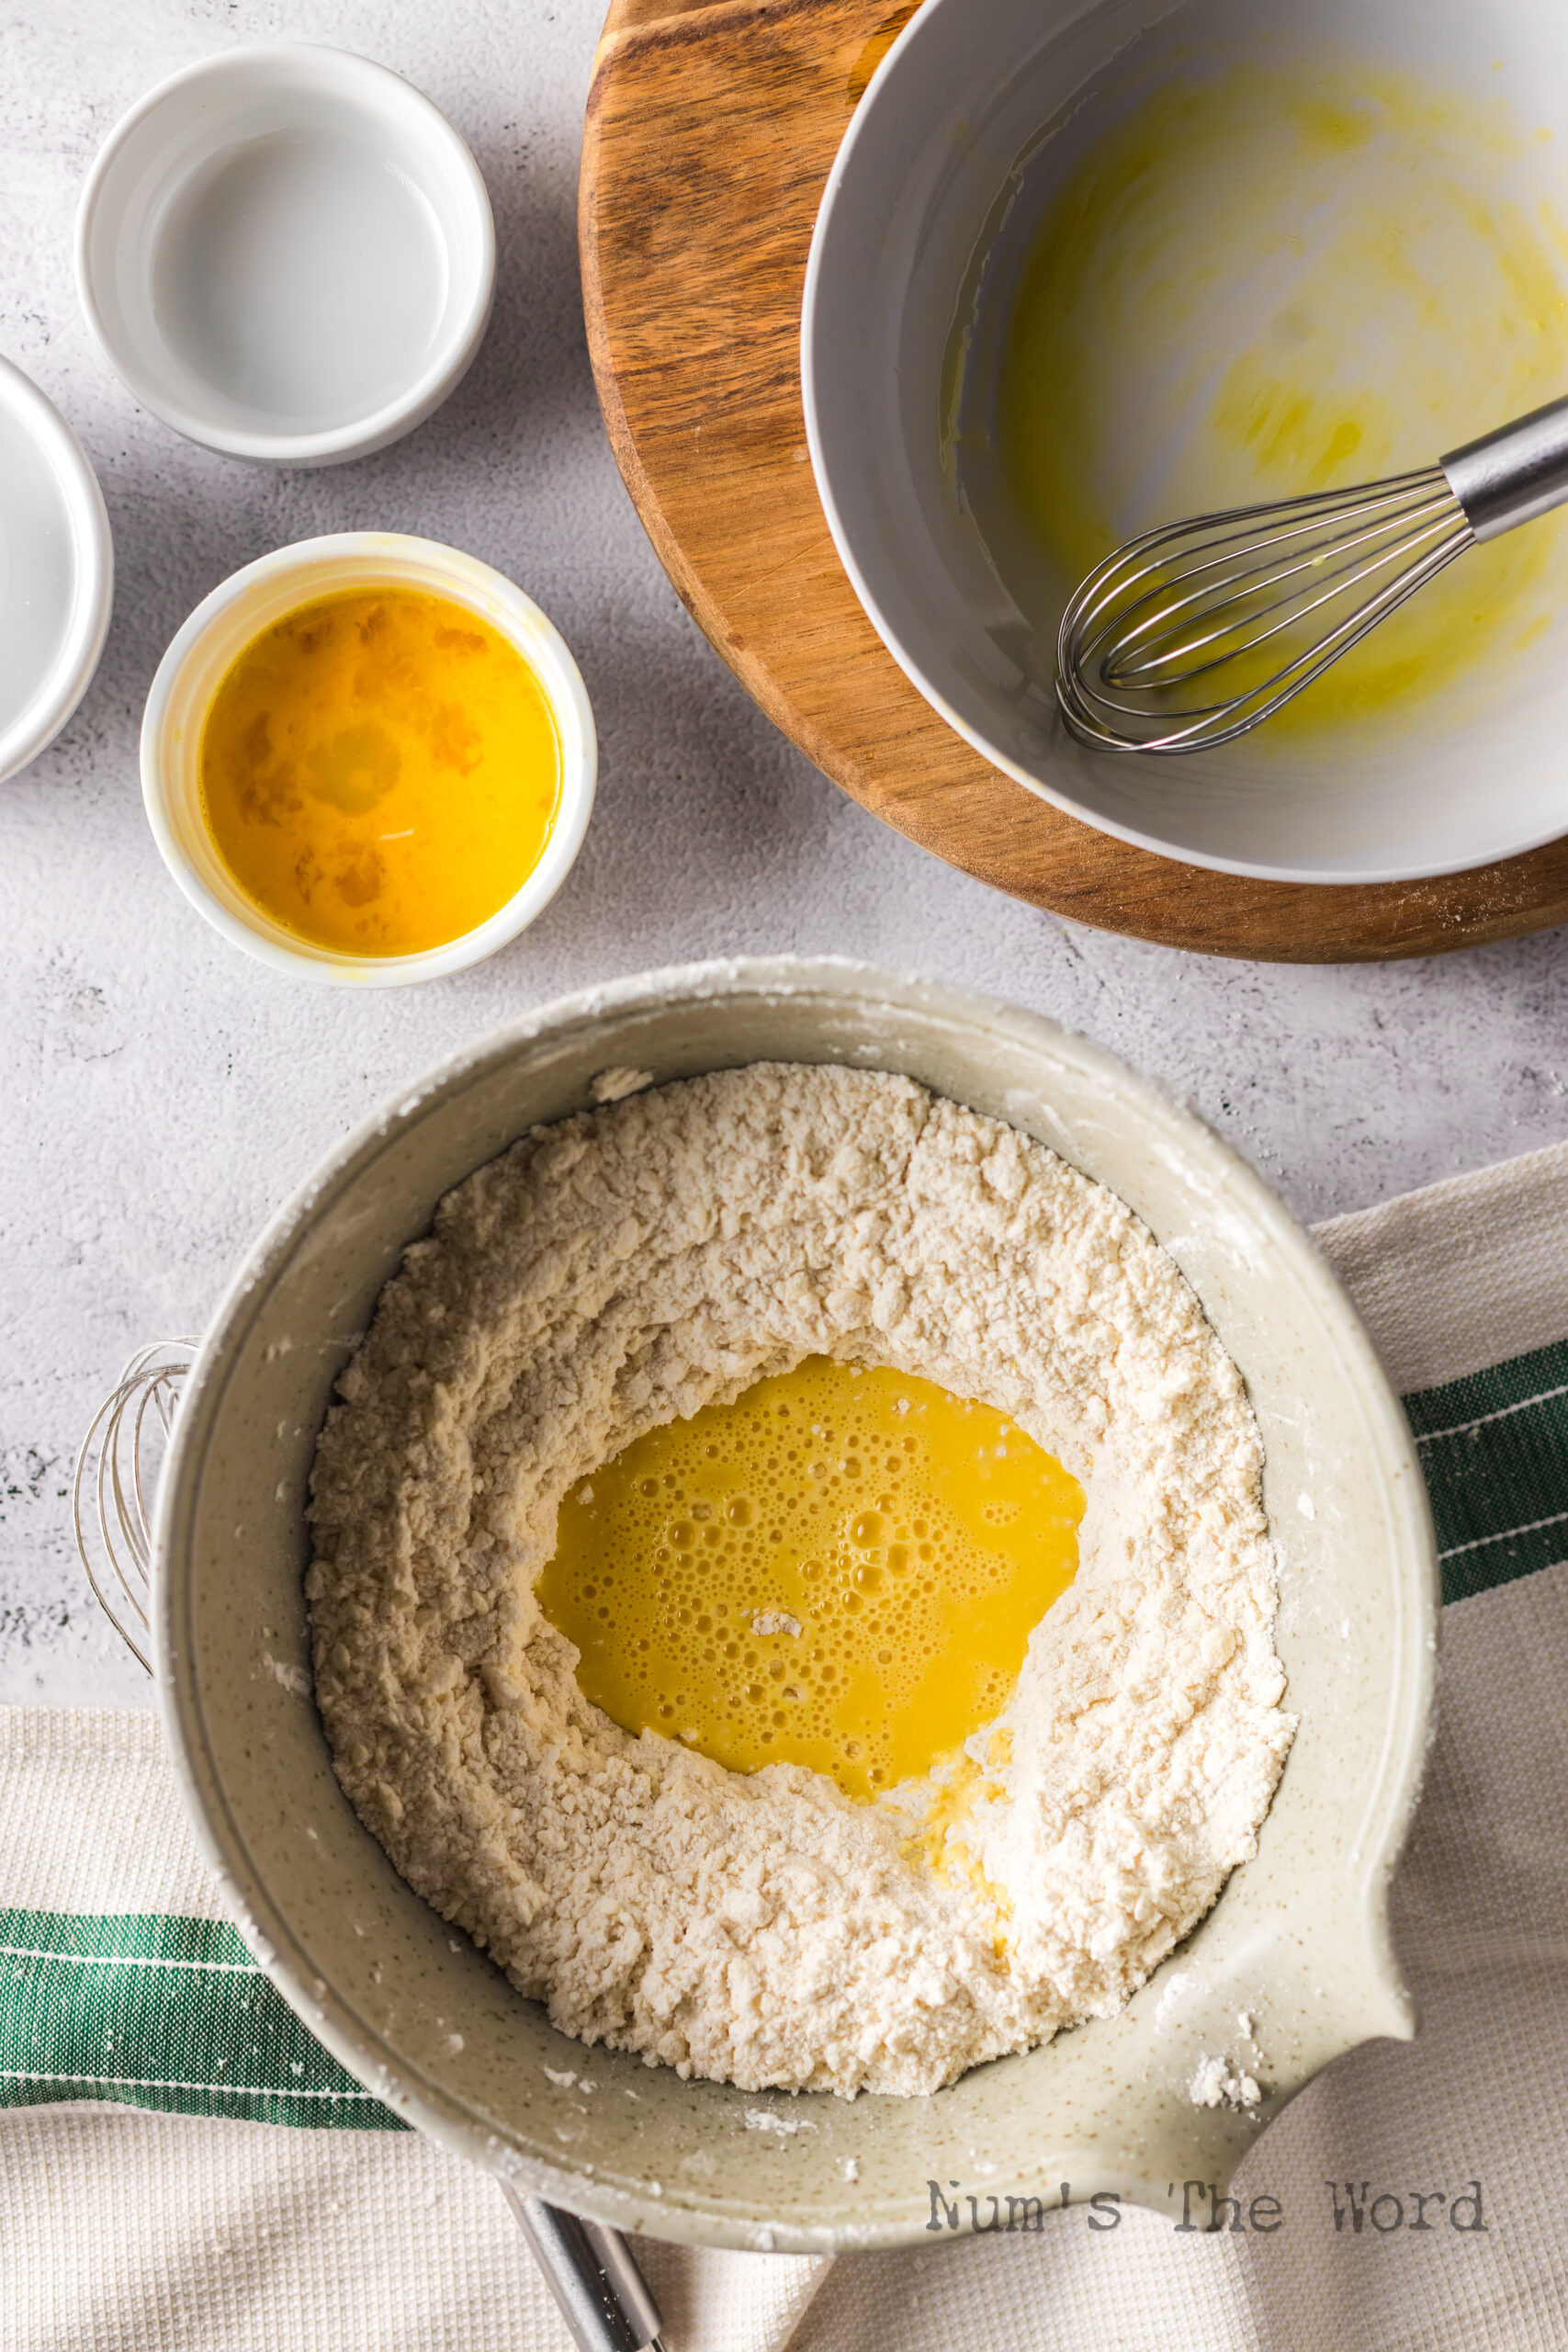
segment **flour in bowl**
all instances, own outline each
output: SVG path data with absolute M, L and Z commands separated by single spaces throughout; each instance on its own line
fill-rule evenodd
M 1077 2020 L 1113 2013 L 1206 1910 L 1254 1843 L 1293 1731 L 1273 1642 L 1275 1565 L 1261 1503 L 1261 1444 L 1240 1377 L 1177 1268 L 1121 1202 L 1039 1144 L 895 1076 L 829 1067 L 757 1065 L 649 1091 L 532 1133 L 452 1192 L 385 1292 L 322 1430 L 312 1483 L 310 1599 L 318 1696 L 343 1787 L 403 1875 L 573 2035 L 739 2086 L 923 2093 Z M 797 1764 L 739 1774 L 650 1731 L 632 1737 L 580 1693 L 574 1647 L 547 1621 L 535 1592 L 566 1492 L 645 1432 L 818 1354 L 919 1376 L 1005 1410 L 1084 1485 L 1078 1575 L 1035 1627 L 1010 1701 L 957 1763 L 866 1804 Z

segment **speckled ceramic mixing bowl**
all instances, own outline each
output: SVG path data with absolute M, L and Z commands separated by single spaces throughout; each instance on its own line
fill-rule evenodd
M 636 2230 L 712 2244 L 806 2250 L 897 2244 L 925 2235 L 933 2178 L 987 2196 L 1119 2193 L 1165 2211 L 1168 2180 L 1228 2181 L 1259 2120 L 1194 2104 L 1189 2086 L 1205 2057 L 1242 2058 L 1235 2013 L 1254 2013 L 1265 2119 L 1332 2058 L 1368 2038 L 1413 2030 L 1386 1928 L 1387 1883 L 1414 1803 L 1429 1717 L 1436 1618 L 1435 1561 L 1423 1484 L 1403 1414 L 1358 1319 L 1307 1237 L 1227 1145 L 1113 1059 L 1042 1019 L 971 994 L 841 962 L 781 960 L 693 967 L 613 984 L 530 1013 L 412 1086 L 346 1141 L 258 1239 L 220 1307 L 187 1387 L 162 1488 L 157 1527 L 159 1682 L 164 1720 L 195 1824 L 252 1946 L 285 1997 L 343 2062 L 409 2120 L 449 2148 L 576 2210 Z M 1122 2013 L 973 2073 L 931 2098 L 760 2095 L 693 2080 L 568 2040 L 402 1882 L 339 1791 L 309 1688 L 303 1509 L 314 1443 L 333 1385 L 406 1243 L 427 1229 L 438 1197 L 531 1125 L 589 1107 L 594 1074 L 625 1065 L 670 1080 L 761 1057 L 895 1069 L 1037 1136 L 1128 1202 L 1177 1259 L 1246 1376 L 1267 1444 L 1267 1499 L 1281 1555 L 1279 1641 L 1301 1727 L 1253 1860 L 1234 1874 L 1211 1915 Z M 800 2128 L 757 2129 L 759 2111 Z

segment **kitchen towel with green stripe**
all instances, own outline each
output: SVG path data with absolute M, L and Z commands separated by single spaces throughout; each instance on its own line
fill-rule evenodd
M 1425 1801 L 1394 1893 L 1400 1955 L 1424 2014 L 1415 2045 L 1371 2044 L 1332 2067 L 1260 2138 L 1237 2187 L 1274 2227 L 1175 2232 L 1161 2217 L 1127 2211 L 1114 2232 L 1090 2235 L 1077 2208 L 1032 2234 L 833 2263 L 644 2248 L 678 2350 L 820 2352 L 1043 2352 L 1114 2343 L 1124 2352 L 1494 2350 L 1568 2342 L 1568 2146 L 1558 2120 L 1568 2101 L 1568 1146 L 1440 1185 L 1320 1228 L 1404 1395 L 1431 1490 L 1445 1584 L 1443 1705 Z M 560 2347 L 565 2342 L 490 2182 L 412 2135 L 325 2053 L 275 1996 L 220 1910 L 186 1829 L 150 1713 L 14 1709 L 0 1713 L 0 2212 L 7 2224 L 0 2352 L 254 2345 Z

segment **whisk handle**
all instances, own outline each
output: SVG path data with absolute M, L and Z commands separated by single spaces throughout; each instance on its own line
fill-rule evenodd
M 1443 457 L 1439 462 L 1478 541 L 1498 536 L 1542 514 L 1568 499 L 1568 399 L 1556 401 Z

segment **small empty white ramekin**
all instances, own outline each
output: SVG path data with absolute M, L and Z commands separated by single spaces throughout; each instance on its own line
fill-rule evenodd
M 76 226 L 75 273 L 85 317 L 105 355 L 142 405 L 189 438 L 242 458 L 308 467 L 356 458 L 389 445 L 428 416 L 467 372 L 488 323 L 494 282 L 494 224 L 482 177 L 463 139 L 430 100 L 386 67 L 332 48 L 292 42 L 230 50 L 178 72 L 142 98 L 111 132 L 85 185 Z
M 442 978 L 484 959 L 518 935 L 549 902 L 575 862 L 592 810 L 597 768 L 596 735 L 587 693 L 574 660 L 556 628 L 533 602 L 502 575 L 465 553 L 420 538 L 387 533 L 332 535 L 284 548 L 243 568 L 220 585 L 191 614 L 164 653 L 150 691 L 141 730 L 141 763 L 144 803 L 155 842 L 174 878 L 196 909 L 229 940 L 279 970 L 342 986 L 389 987 Z M 200 786 L 200 738 L 214 695 L 235 659 L 260 632 L 305 603 L 336 593 L 392 584 L 449 597 L 481 617 L 514 646 L 538 678 L 555 718 L 562 764 L 556 818 L 541 857 L 516 894 L 482 924 L 441 945 L 400 956 L 356 956 L 309 943 L 273 920 L 243 891 L 216 848 L 204 815 Z

